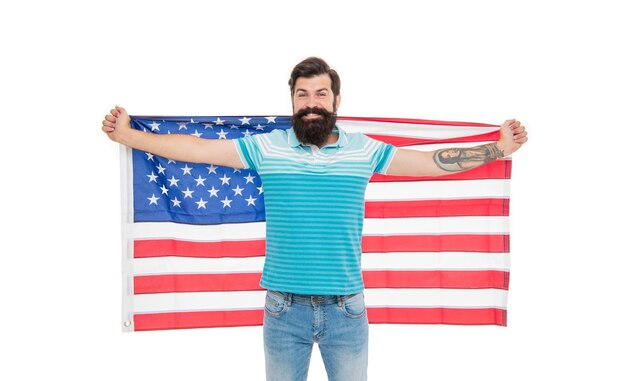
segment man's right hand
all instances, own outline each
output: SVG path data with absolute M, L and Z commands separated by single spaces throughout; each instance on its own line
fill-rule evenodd
M 102 122 L 102 129 L 108 136 L 112 140 L 116 142 L 120 142 L 122 140 L 122 136 L 130 129 L 130 118 L 128 114 L 124 108 L 116 106 L 112 109 L 111 109 L 109 114 L 105 115 L 104 119 Z

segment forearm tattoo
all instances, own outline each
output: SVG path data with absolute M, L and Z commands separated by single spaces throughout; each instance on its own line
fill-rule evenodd
M 504 153 L 497 147 L 496 143 L 489 144 L 468 148 L 453 148 L 443 149 L 435 151 L 433 158 L 437 166 L 445 171 L 456 172 L 474 168 L 492 161 L 503 157 Z

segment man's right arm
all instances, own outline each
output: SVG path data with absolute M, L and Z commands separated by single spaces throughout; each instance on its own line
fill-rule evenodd
M 223 140 L 203 139 L 190 135 L 173 134 L 169 135 L 161 135 L 135 130 L 130 127 L 130 117 L 124 108 L 116 106 L 107 114 L 102 122 L 102 129 L 110 139 L 121 144 L 166 158 L 184 162 L 213 164 L 238 168 L 244 168 L 235 146 L 235 142 L 231 140 Z

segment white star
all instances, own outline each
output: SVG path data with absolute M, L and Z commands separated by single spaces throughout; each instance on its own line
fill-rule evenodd
M 198 123 L 194 121 L 192 117 L 190 120 L 190 123 Z
M 226 176 L 226 174 L 223 174 L 225 175 L 221 178 L 219 179 L 222 181 L 222 185 L 229 185 L 229 181 L 231 178 Z
M 267 119 L 268 123 L 276 123 L 275 121 L 276 117 L 275 116 L 273 117 L 264 117 Z
M 170 187 L 174 186 L 178 186 L 178 181 L 181 181 L 178 179 L 176 179 L 173 175 L 172 178 L 167 180 L 170 184 L 169 183 Z
M 259 195 L 263 193 L 264 193 L 263 186 L 262 184 L 261 187 L 257 187 L 257 188 L 259 191 Z
M 206 208 L 205 204 L 209 201 L 203 201 L 203 199 L 201 198 L 199 199 L 201 200 L 195 203 L 198 204 L 198 209 L 202 208 L 206 209 Z
M 213 122 L 217 125 L 224 125 L 224 120 L 221 120 L 218 116 L 217 120 L 216 120 Z
M 240 122 L 241 120 L 241 125 L 246 125 L 247 123 L 247 125 L 251 124 L 248 122 L 252 119 L 251 118 L 243 117 L 242 119 L 238 119 Z
M 168 158 L 168 163 L 166 164 L 170 164 L 174 163 L 175 165 L 176 161 L 169 159 Z
M 194 179 L 196 182 L 197 183 L 196 186 L 205 185 L 204 182 L 206 179 L 207 178 L 202 178 L 200 174 L 198 177 L 199 178 Z
M 219 189 L 217 189 L 213 186 L 211 187 L 213 188 L 207 191 L 210 193 L 210 197 L 217 197 L 217 193 L 219 192 Z
M 256 129 L 257 130 L 259 130 L 263 131 L 265 127 L 266 126 L 263 126 L 259 124 L 257 124 Z
M 176 196 L 172 201 L 174 205 L 172 206 L 176 207 L 180 207 L 181 201 L 178 200 Z
M 190 172 L 192 168 L 190 166 L 189 168 L 187 164 L 185 164 L 185 167 L 181 168 L 184 172 L 183 175 L 187 174 L 191 175 L 191 173 Z
M 146 152 L 147 158 L 147 160 L 155 161 L 152 159 L 154 159 L 154 155 L 150 153 Z
M 241 169 L 237 168 L 233 168 L 233 172 L 235 173 L 239 173 L 237 172 L 241 173 Z
M 183 129 L 187 130 L 187 123 L 185 122 L 180 122 L 176 124 L 180 125 L 179 126 L 179 132 L 182 128 Z
M 149 126 L 151 126 L 151 130 L 154 131 L 160 131 L 159 127 L 160 125 L 160 123 L 156 123 L 154 120 Z
M 249 183 L 253 183 L 253 181 L 256 176 L 252 176 L 250 172 L 248 175 L 249 176 L 244 177 L 246 180 L 246 184 Z
M 251 194 L 248 199 L 244 199 L 248 202 L 247 206 L 254 205 L 255 207 L 255 201 L 257 200 L 256 198 L 252 198 Z
M 227 207 L 225 206 L 231 207 L 231 205 L 230 205 L 232 201 L 233 200 L 229 200 L 226 196 L 224 200 L 221 200 L 219 201 L 223 203 L 223 208 Z
M 212 164 L 210 164 L 212 165 L 206 168 L 209 170 L 209 174 L 213 173 L 217 175 L 216 170 L 218 167 Z
M 166 168 L 161 166 L 160 162 L 157 167 L 159 174 L 164 174 Z
M 169 190 L 168 190 L 163 184 L 160 188 L 162 192 L 162 194 L 166 194 L 167 195 Z
M 233 190 L 235 192 L 235 196 L 240 195 L 242 196 L 242 192 L 244 189 L 245 188 L 240 188 L 238 184 L 237 187 L 234 189 L 230 189 Z
M 226 139 L 226 134 L 227 136 L 228 132 L 224 132 L 222 128 L 217 134 L 219 136 L 218 139 Z
M 230 125 L 230 128 L 233 129 L 239 129 L 239 126 L 232 124 L 234 125 Z
M 149 177 L 149 183 L 153 181 L 156 183 L 157 178 L 157 174 L 156 176 L 152 171 L 151 174 L 152 175 L 147 175 L 145 176 Z
M 247 137 L 252 135 L 252 133 L 248 130 L 246 128 L 245 132 L 242 133 L 244 137 Z
M 211 129 L 213 128 L 213 124 L 209 123 L 203 123 L 203 124 L 205 127 L 205 129 L 209 128 Z
M 199 138 L 202 134 L 203 133 L 199 133 L 196 129 L 195 132 L 196 133 L 190 134 Z
M 183 192 L 185 196 L 184 198 L 192 198 L 192 193 L 194 193 L 194 191 L 190 190 L 188 186 L 187 189 L 185 191 L 181 191 Z
M 161 199 L 160 198 L 155 196 L 153 193 L 152 197 L 146 199 L 150 200 L 150 204 L 149 205 L 155 204 L 156 206 L 157 204 L 157 200 Z

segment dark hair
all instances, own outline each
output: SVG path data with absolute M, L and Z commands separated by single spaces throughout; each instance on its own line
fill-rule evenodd
M 324 74 L 329 74 L 331 81 L 331 88 L 334 97 L 340 94 L 340 79 L 338 74 L 335 70 L 330 68 L 328 64 L 322 59 L 315 57 L 309 57 L 296 65 L 293 69 L 288 83 L 291 90 L 291 95 L 293 98 L 296 80 L 300 77 L 308 78 Z

